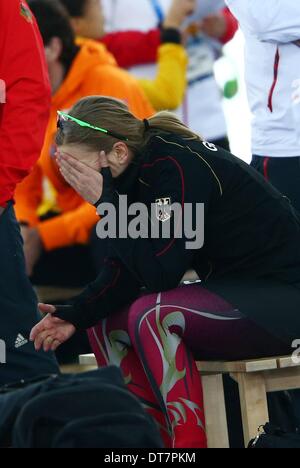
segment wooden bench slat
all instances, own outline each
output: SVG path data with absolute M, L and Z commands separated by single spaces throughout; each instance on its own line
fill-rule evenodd
M 251 373 L 277 369 L 278 367 L 276 358 L 265 359 L 244 361 L 239 361 L 231 362 L 225 361 L 215 362 L 198 362 L 197 367 L 200 372 L 207 373 Z
M 88 355 L 83 355 L 79 356 L 79 361 L 80 365 L 87 366 L 96 366 L 97 368 L 97 363 L 96 358 L 94 354 L 86 354 Z
M 69 365 L 64 365 L 60 367 L 60 370 L 62 374 L 75 374 L 84 373 L 95 370 L 95 366 L 84 365 L 80 364 L 71 364 Z
M 295 367 L 300 367 L 300 363 L 297 363 L 294 361 L 292 356 L 284 356 L 286 357 L 281 357 L 277 359 L 279 369 L 283 369 Z
M 268 393 L 283 391 L 293 390 L 300 389 L 300 367 L 292 367 L 288 368 L 277 369 L 276 371 L 268 371 L 264 373 L 264 377 L 266 382 L 266 388 Z
M 274 358 L 270 358 L 268 359 L 263 359 L 252 361 L 247 361 L 246 364 L 246 371 L 247 373 L 260 372 L 270 370 L 274 370 L 278 368 L 277 360 Z

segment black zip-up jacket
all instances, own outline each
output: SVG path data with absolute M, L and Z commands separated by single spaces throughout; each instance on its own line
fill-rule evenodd
M 163 133 L 152 137 L 137 165 L 130 166 L 126 172 L 112 183 L 106 173 L 106 185 L 101 202 L 112 202 L 118 211 L 119 195 L 127 194 L 130 202 L 142 202 L 150 209 L 151 204 L 156 204 L 158 219 L 162 219 L 158 204 L 162 200 L 167 211 L 168 203 L 192 204 L 194 216 L 197 203 L 205 203 L 205 238 L 204 247 L 198 250 L 186 249 L 187 238 L 175 239 L 174 228 L 170 238 L 148 239 L 119 238 L 110 240 L 110 255 L 104 268 L 94 283 L 90 284 L 84 292 L 73 301 L 71 309 L 56 314 L 79 328 L 88 328 L 137 299 L 143 286 L 149 292 L 162 292 L 176 288 L 184 275 L 189 269 L 194 269 L 202 280 L 203 287 L 237 281 L 246 284 L 252 281 L 273 280 L 279 284 L 300 285 L 300 218 L 287 199 L 268 183 L 252 168 L 229 153 L 206 142 L 182 139 L 178 136 Z M 300 290 L 296 290 L 300 301 Z M 172 218 L 167 223 L 172 223 Z

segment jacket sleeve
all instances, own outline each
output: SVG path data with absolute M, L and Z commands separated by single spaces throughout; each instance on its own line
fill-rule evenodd
M 224 45 L 231 41 L 235 35 L 238 29 L 238 22 L 229 9 L 230 8 L 226 8 L 222 10 L 222 14 L 226 22 L 226 31 L 224 35 L 220 40 Z
M 155 63 L 157 59 L 157 53 L 160 42 L 160 29 L 155 29 L 148 32 L 131 31 L 125 32 L 119 32 L 107 34 L 101 41 L 105 44 L 107 48 L 114 56 L 121 67 L 128 68 L 138 65 L 150 63 Z
M 116 259 L 112 258 L 107 258 L 105 266 L 96 280 L 88 286 L 82 294 L 70 302 L 70 308 L 61 312 L 56 312 L 56 316 L 72 324 L 79 330 L 84 330 L 96 325 L 100 320 L 109 316 L 119 311 L 124 307 L 130 305 L 133 301 L 139 297 L 141 288 L 140 284 L 123 263 Z
M 2 90 L 6 96 L 2 96 L 0 107 L 0 205 L 4 205 L 9 200 L 13 198 L 16 186 L 27 175 L 39 156 L 44 137 L 50 109 L 50 88 L 42 43 L 36 23 L 27 6 L 25 1 L 13 0 L 0 0 L 1 31 L 0 36 L 0 77 Z
M 185 49 L 182 45 L 168 43 L 160 46 L 158 56 L 158 70 L 155 79 L 140 79 L 139 81 L 146 95 L 153 106 L 157 111 L 164 110 L 176 110 L 182 103 L 185 94 L 187 83 L 187 70 L 188 58 Z
M 40 222 L 37 226 L 39 232 L 44 246 L 47 251 L 78 244 L 87 244 L 89 240 L 92 228 L 95 226 L 99 219 L 95 208 L 88 203 L 84 202 L 81 206 L 74 210 L 60 215 L 47 221 Z
M 291 43 L 300 39 L 300 2 L 293 0 L 226 0 L 231 11 L 239 22 L 242 28 L 247 30 L 256 36 L 260 41 L 276 43 Z
M 128 237 L 124 239 L 110 239 L 110 257 L 118 260 L 110 260 L 96 281 L 85 290 L 83 294 L 73 300 L 72 306 L 68 312 L 59 312 L 57 316 L 73 324 L 78 328 L 87 328 L 96 324 L 103 318 L 118 311 L 138 297 L 140 286 L 145 287 L 148 292 L 157 293 L 176 288 L 187 270 L 191 268 L 196 250 L 189 249 L 187 243 L 193 237 L 188 235 L 188 223 L 192 221 L 184 216 L 185 203 L 192 203 L 192 212 L 194 221 L 197 200 L 208 208 L 213 188 L 212 175 L 207 165 L 203 162 L 203 175 L 201 183 L 193 184 L 187 183 L 191 180 L 195 180 L 194 168 L 192 164 L 187 171 L 174 157 L 159 158 L 153 165 L 155 185 L 153 200 L 154 208 L 158 199 L 167 198 L 182 208 L 182 216 L 177 217 L 175 222 L 171 220 L 163 225 L 167 228 L 169 223 L 170 233 L 166 236 L 161 232 L 157 239 L 153 237 L 135 239 Z M 119 197 L 115 191 L 109 190 L 101 202 L 114 203 L 118 215 Z M 199 228 L 199 230 L 204 229 L 203 223 Z

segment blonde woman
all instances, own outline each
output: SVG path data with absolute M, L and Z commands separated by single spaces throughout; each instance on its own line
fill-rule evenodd
M 288 353 L 293 339 L 300 336 L 299 308 L 300 304 L 300 221 L 287 199 L 274 189 L 254 170 L 229 153 L 201 139 L 170 113 L 161 113 L 148 120 L 139 120 L 119 101 L 102 97 L 91 97 L 81 100 L 68 114 L 60 113 L 57 138 L 59 167 L 63 176 L 88 202 L 98 207 L 98 211 L 115 211 L 117 222 L 109 228 L 109 249 L 106 265 L 92 284 L 66 308 L 42 304 L 40 310 L 48 315 L 31 333 L 37 349 L 54 350 L 73 335 L 76 329 L 89 329 L 89 336 L 100 367 L 115 363 L 122 368 L 128 387 L 143 401 L 160 426 L 167 447 L 206 447 L 205 423 L 201 384 L 194 359 L 241 359 Z M 181 278 L 190 269 L 195 270 L 203 283 L 181 286 Z M 149 212 L 150 223 L 144 218 L 138 222 L 134 219 L 132 203 L 138 202 Z M 124 198 L 125 194 L 130 208 L 125 227 L 130 231 L 124 235 Z M 134 236 L 131 221 L 141 225 L 141 236 Z M 145 236 L 146 228 L 158 224 L 158 233 Z M 98 224 L 99 236 L 105 223 L 109 226 L 110 213 Z M 204 203 L 205 225 L 199 207 Z M 176 216 L 170 207 L 176 205 L 179 212 Z M 205 233 L 203 246 L 201 233 Z

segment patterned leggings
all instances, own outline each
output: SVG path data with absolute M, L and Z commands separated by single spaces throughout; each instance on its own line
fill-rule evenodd
M 89 331 L 89 338 L 100 367 L 112 364 L 121 367 L 128 387 L 143 403 L 146 408 L 158 422 L 166 447 L 181 448 L 206 448 L 205 422 L 201 379 L 195 363 L 195 359 L 210 360 L 218 359 L 229 360 L 255 358 L 271 355 L 282 355 L 288 352 L 288 347 L 245 318 L 227 302 L 203 288 L 197 283 L 164 293 L 145 296 L 139 299 L 130 307 L 104 320 L 97 326 Z

